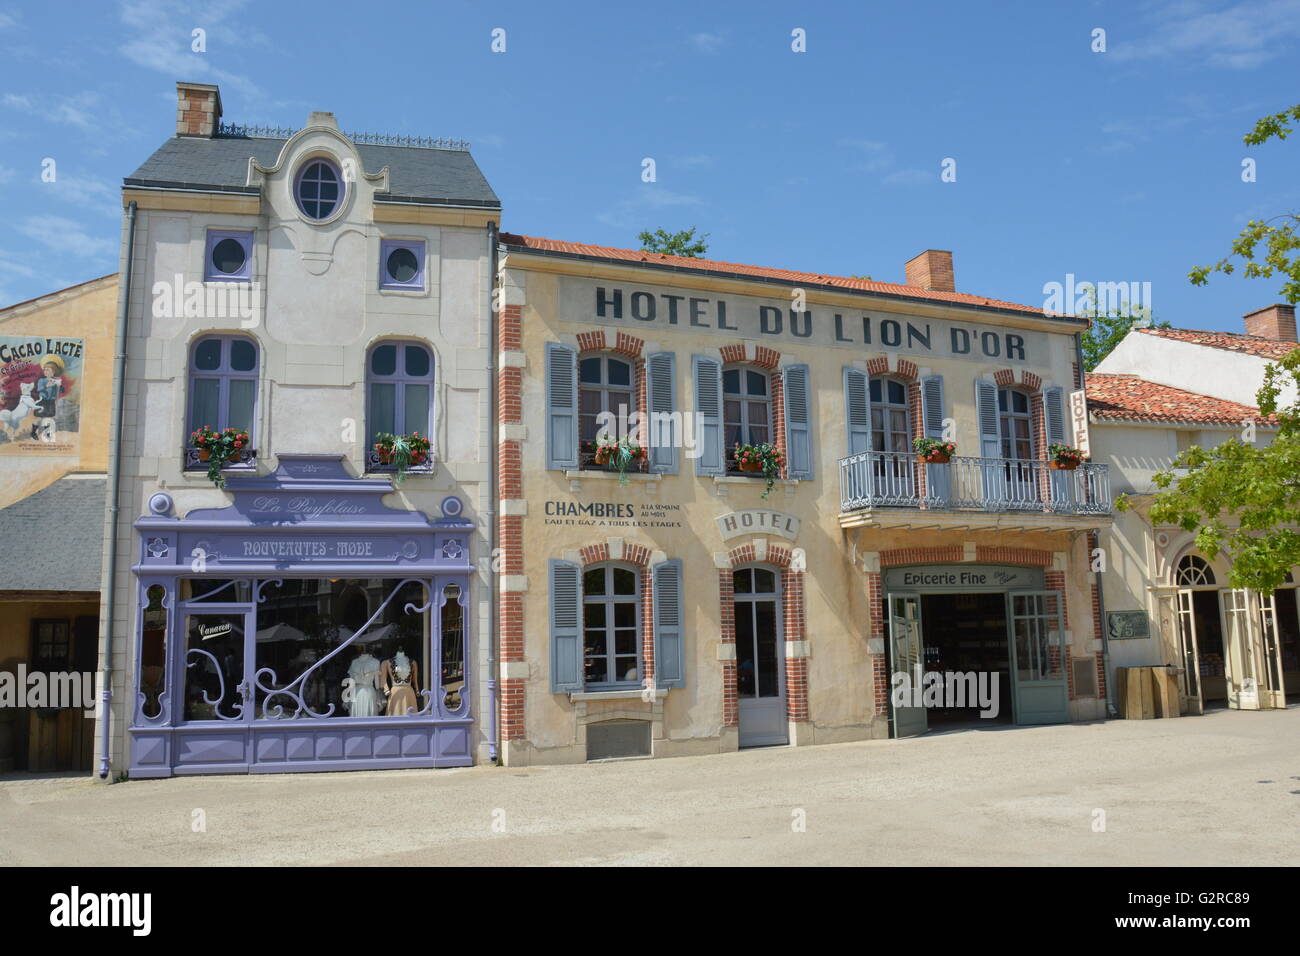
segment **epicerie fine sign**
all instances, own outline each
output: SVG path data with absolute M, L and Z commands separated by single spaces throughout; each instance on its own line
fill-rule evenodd
M 1041 568 L 971 564 L 973 565 L 939 565 L 896 568 L 885 571 L 885 586 L 890 591 L 974 590 L 1041 589 L 1044 585 L 1044 574 Z
M 643 327 L 649 335 L 674 330 L 708 333 L 763 342 L 775 346 L 779 343 L 801 343 L 870 352 L 887 349 L 933 357 L 984 361 L 994 359 L 1038 365 L 1048 364 L 1048 333 L 870 312 L 837 311 L 827 308 L 795 312 L 789 300 L 706 296 L 687 290 L 650 289 L 564 277 L 559 285 L 559 316 L 565 320 L 586 324 Z

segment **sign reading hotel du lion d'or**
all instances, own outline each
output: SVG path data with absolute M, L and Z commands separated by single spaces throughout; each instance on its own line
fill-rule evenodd
M 566 277 L 561 277 L 559 288 L 560 317 L 573 322 L 642 329 L 648 337 L 675 330 L 755 340 L 780 350 L 783 344 L 801 343 L 869 352 L 889 350 L 942 359 L 991 360 L 1042 365 L 1049 364 L 1048 333 L 1005 327 L 833 307 L 820 307 L 797 313 L 791 309 L 791 300 L 701 294 L 699 290 L 686 290 Z

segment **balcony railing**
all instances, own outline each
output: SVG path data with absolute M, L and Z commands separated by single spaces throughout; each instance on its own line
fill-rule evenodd
M 1112 503 L 1107 465 L 1082 463 L 1074 470 L 1053 470 L 1049 461 L 990 458 L 953 457 L 947 464 L 926 464 L 914 453 L 868 452 L 840 459 L 841 512 L 884 507 L 949 511 L 1040 512 L 1074 515 L 1110 515 Z

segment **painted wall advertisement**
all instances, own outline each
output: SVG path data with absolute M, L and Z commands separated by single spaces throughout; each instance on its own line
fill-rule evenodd
M 84 343 L 81 339 L 29 336 L 2 336 L 0 340 L 0 455 L 41 455 L 78 456 L 80 449 L 80 407 L 84 361 Z

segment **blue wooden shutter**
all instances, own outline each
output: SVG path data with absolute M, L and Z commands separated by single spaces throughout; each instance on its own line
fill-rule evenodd
M 576 469 L 579 464 L 577 403 L 577 349 L 560 343 L 551 342 L 546 344 L 546 386 L 547 468 L 552 469 Z
M 922 396 L 923 430 L 926 437 L 943 440 L 944 427 L 944 389 L 942 376 L 934 375 L 922 379 Z
M 871 436 L 870 413 L 868 397 L 868 378 L 865 372 L 852 367 L 844 367 L 844 388 L 845 416 L 847 427 L 847 451 L 849 456 L 867 452 L 871 446 Z
M 1060 386 L 1051 386 L 1044 391 L 1044 410 L 1048 443 L 1065 443 L 1065 429 L 1063 399 L 1063 393 Z M 1046 457 L 1046 448 L 1042 452 Z
M 580 568 L 576 563 L 551 559 L 549 563 L 549 578 L 551 629 L 551 693 L 579 692 L 583 688 L 582 645 L 580 623 L 581 605 Z
M 1043 392 L 1044 414 L 1048 444 L 1066 442 L 1065 433 L 1065 416 L 1062 389 L 1058 386 L 1051 386 Z M 1053 510 L 1068 508 L 1073 504 L 1074 494 L 1073 472 L 1057 470 L 1048 472 L 1052 498 L 1050 505 Z M 1051 458 L 1047 449 L 1041 449 L 1040 456 L 1044 458 Z
M 647 408 L 650 418 L 645 427 L 645 433 L 649 442 L 650 470 L 655 473 L 678 474 L 678 447 L 680 443 L 679 427 L 675 414 L 675 354 L 671 352 L 658 352 L 649 354 L 646 364 Z
M 684 648 L 682 594 L 682 563 L 678 558 L 655 565 L 653 569 L 653 614 L 655 658 L 655 685 L 659 688 L 678 688 L 684 686 Z
M 986 459 L 997 459 L 1001 457 L 1001 442 L 999 429 L 998 388 L 994 381 L 976 380 L 976 400 L 981 456 Z M 982 494 L 985 510 L 1000 510 L 1007 505 L 1008 492 L 1004 465 L 986 462 L 981 469 L 983 483 Z
M 809 398 L 809 370 L 807 365 L 789 365 L 783 369 L 783 385 L 786 425 L 786 439 L 788 459 L 787 473 L 790 479 L 807 480 L 813 478 Z
M 932 374 L 921 381 L 921 403 L 923 432 L 926 437 L 942 440 L 944 436 L 944 389 L 942 376 Z M 951 496 L 951 464 L 926 464 L 926 481 L 927 495 L 932 506 L 941 507 L 947 504 Z
M 696 472 L 700 475 L 721 475 L 725 473 L 723 441 L 721 363 L 717 360 L 696 354 L 693 358 L 695 393 L 697 459 Z

